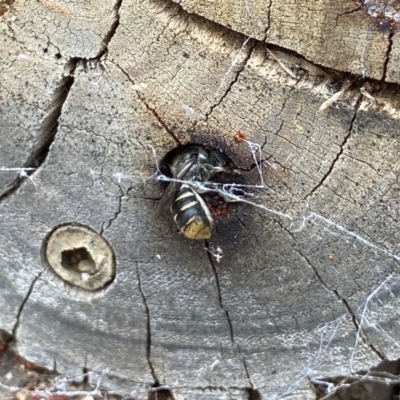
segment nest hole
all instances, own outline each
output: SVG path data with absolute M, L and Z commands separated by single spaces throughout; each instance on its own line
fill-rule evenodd
M 220 157 L 222 157 L 228 166 L 233 166 L 233 162 L 225 153 L 218 149 L 214 147 L 208 145 L 204 145 L 193 143 L 189 143 L 183 144 L 177 146 L 165 154 L 163 158 L 161 159 L 159 164 L 160 172 L 170 178 L 172 178 L 173 175 L 170 167 L 174 160 L 193 147 L 198 147 L 203 149 L 207 151 L 214 151 L 218 153 Z
M 67 270 L 72 270 L 81 273 L 85 272 L 91 275 L 95 274 L 97 270 L 95 262 L 92 257 L 89 251 L 85 247 L 81 247 L 68 250 L 62 251 L 61 256 L 61 264 L 63 268 Z

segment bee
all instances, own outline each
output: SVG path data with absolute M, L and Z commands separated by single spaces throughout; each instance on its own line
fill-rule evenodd
M 178 228 L 183 235 L 188 238 L 197 240 L 202 239 L 209 239 L 212 235 L 214 223 L 211 213 L 205 202 L 199 193 L 198 189 L 193 188 L 190 184 L 186 183 L 191 181 L 206 182 L 210 180 L 216 173 L 228 171 L 228 159 L 219 151 L 215 149 L 207 150 L 203 147 L 199 145 L 189 145 L 180 153 L 173 158 L 169 165 L 169 167 L 174 179 L 184 182 L 171 181 L 166 189 L 154 214 L 154 218 L 158 218 L 161 213 L 167 208 L 171 208 L 174 220 Z

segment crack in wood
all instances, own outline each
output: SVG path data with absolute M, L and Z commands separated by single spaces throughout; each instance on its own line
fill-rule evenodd
M 209 248 L 209 244 L 207 240 L 205 240 L 205 244 L 206 252 L 211 268 L 213 272 L 217 288 L 219 304 L 221 309 L 224 313 L 226 317 L 229 328 L 230 333 L 230 337 L 232 345 L 236 347 L 240 355 L 243 366 L 244 371 L 247 379 L 250 384 L 250 388 L 245 388 L 249 396 L 249 400 L 254 400 L 261 399 L 258 390 L 254 387 L 248 368 L 244 355 L 241 348 L 239 344 L 235 342 L 232 321 L 230 320 L 229 313 L 226 309 L 223 303 L 219 278 L 218 272 L 215 264 L 212 258 L 211 252 Z
M 245 68 L 254 50 L 257 45 L 257 42 L 253 41 L 251 45 L 249 45 L 249 49 L 245 57 L 241 63 L 242 64 L 229 84 L 227 88 L 224 92 L 220 97 L 220 99 L 210 106 L 204 116 L 206 122 L 211 115 L 215 108 L 219 106 L 231 91 L 233 87 L 237 82 L 241 74 Z M 245 48 L 245 45 L 248 39 L 247 38 L 244 44 L 241 49 Z M 229 74 L 230 70 L 226 73 L 226 75 Z M 231 69 L 233 67 L 233 63 L 230 68 Z
M 340 295 L 337 291 L 338 290 L 333 290 L 333 292 L 338 298 L 345 306 L 348 310 L 349 314 L 351 315 L 352 321 L 356 329 L 357 334 L 360 332 L 360 336 L 363 341 L 376 355 L 383 360 L 387 359 L 384 353 L 376 348 L 373 344 L 369 341 L 368 336 L 362 327 L 361 323 L 360 322 L 352 310 L 346 299 L 341 296 Z M 361 334 L 361 332 L 364 336 L 364 338 Z
M 368 336 L 362 327 L 360 322 L 347 301 L 344 297 L 342 297 L 336 289 L 331 289 L 325 282 L 317 270 L 312 264 L 308 257 L 299 250 L 298 249 L 294 249 L 307 264 L 311 269 L 323 287 L 335 295 L 339 301 L 343 304 L 351 318 L 353 324 L 356 329 L 357 334 L 359 334 L 363 342 L 382 360 L 386 359 L 385 355 L 380 351 L 372 344 L 368 338 Z M 297 242 L 292 235 L 291 235 L 296 244 Z
M 47 108 L 48 112 L 43 120 L 39 129 L 36 141 L 33 146 L 31 152 L 27 158 L 21 169 L 26 171 L 24 176 L 20 176 L 13 181 L 6 190 L 0 193 L 0 202 L 4 200 L 14 193 L 21 185 L 25 180 L 35 174 L 45 161 L 47 157 L 50 147 L 54 141 L 58 128 L 59 120 L 63 106 L 74 83 L 75 79 L 73 73 L 76 69 L 77 63 L 76 59 L 70 59 L 65 65 L 64 70 L 69 71 L 68 76 L 63 76 L 54 92 L 48 107 Z
M 220 285 L 218 273 L 217 269 L 213 261 L 211 252 L 209 246 L 209 244 L 207 240 L 205 240 L 205 246 L 206 252 L 211 268 L 213 272 L 216 284 L 219 304 L 221 309 L 224 313 L 226 317 L 229 329 L 230 335 L 230 339 L 233 346 L 235 343 L 232 324 L 229 316 L 229 312 L 224 306 L 222 298 Z
M 247 364 L 244 356 L 241 351 L 240 352 L 242 356 L 243 367 L 245 371 L 246 376 L 248 380 L 249 381 L 252 388 L 254 387 L 249 373 Z M 239 350 L 241 348 L 238 346 Z
M 108 46 L 112 38 L 115 34 L 120 22 L 120 9 L 122 5 L 122 0 L 117 0 L 113 8 L 114 12 L 114 21 L 109 30 L 102 41 L 102 46 L 95 58 L 88 59 L 75 57 L 68 60 L 63 70 L 69 73 L 61 79 L 54 92 L 47 109 L 48 111 L 38 131 L 37 139 L 27 159 L 20 170 L 25 172 L 23 176 L 17 177 L 0 195 L 0 202 L 14 193 L 21 185 L 25 180 L 35 174 L 39 168 L 46 160 L 50 147 L 54 140 L 58 129 L 58 123 L 62 110 L 63 106 L 74 83 L 75 79 L 74 73 L 79 65 L 83 65 L 84 69 L 88 63 L 100 61 L 103 56 L 108 52 Z
M 358 74 L 344 70 L 335 69 L 312 62 L 302 55 L 293 50 L 270 43 L 267 41 L 270 22 L 265 30 L 265 40 L 261 40 L 246 36 L 241 32 L 225 26 L 218 22 L 214 21 L 194 12 L 189 12 L 184 9 L 181 4 L 172 0 L 166 0 L 162 2 L 166 8 L 175 7 L 179 12 L 174 13 L 173 18 L 192 16 L 193 22 L 200 31 L 206 23 L 208 30 L 212 29 L 215 32 L 229 31 L 233 34 L 241 35 L 242 40 L 251 40 L 260 45 L 259 48 L 262 52 L 262 46 L 268 46 L 269 49 L 283 53 L 288 56 L 298 60 L 294 62 L 298 69 L 308 71 L 314 76 L 317 70 L 323 75 L 327 83 L 338 82 L 352 82 L 352 92 L 362 92 L 365 84 L 370 84 L 375 92 L 374 96 L 385 97 L 385 103 L 382 98 L 379 102 L 375 102 L 374 108 L 381 112 L 386 112 L 388 103 L 393 103 L 393 108 L 397 110 L 397 102 L 394 93 L 398 93 L 400 84 L 391 82 L 386 84 L 386 70 L 383 74 L 384 76 L 383 81 L 365 76 L 365 71 L 364 69 Z M 340 15 L 353 14 L 359 12 L 362 8 L 360 4 L 356 3 L 356 7 Z M 390 56 L 391 46 L 389 46 L 386 59 L 386 69 Z M 230 85 L 220 101 L 229 94 L 232 85 Z M 389 37 L 391 44 L 393 41 L 393 28 Z M 272 4 L 271 0 L 268 7 L 269 15 L 271 12 Z M 312 85 L 316 85 L 308 78 L 304 76 L 303 81 L 308 79 Z M 155 3 L 159 3 L 159 0 L 154 0 Z M 383 82 L 385 83 L 385 87 L 381 86 Z M 214 108 L 219 104 L 211 106 Z M 393 118 L 394 114 L 389 114 Z
M 350 316 L 352 320 L 352 322 L 356 329 L 357 334 L 359 334 L 363 342 L 382 360 L 386 359 L 385 354 L 379 350 L 369 341 L 368 336 L 362 327 L 360 322 L 347 301 L 344 297 L 342 297 L 336 289 L 331 289 L 329 286 L 323 279 L 317 270 L 312 264 L 308 257 L 302 253 L 299 249 L 293 249 L 306 263 L 311 269 L 323 287 L 328 291 L 334 294 L 337 299 L 343 304 L 346 310 Z M 294 242 L 297 244 L 297 241 L 294 236 L 292 232 L 283 226 L 278 220 L 274 220 L 281 228 L 283 230 L 287 232 Z
M 146 348 L 146 356 L 149 369 L 153 378 L 155 387 L 160 386 L 157 376 L 156 376 L 151 357 L 151 345 L 152 341 L 151 332 L 151 321 L 150 312 L 146 298 L 141 285 L 140 274 L 138 266 L 136 266 L 136 270 L 138 282 L 138 286 L 139 292 L 141 296 L 145 311 L 147 321 L 146 325 L 147 329 Z
M 150 107 L 150 106 L 142 95 L 141 95 L 136 91 L 137 96 L 138 98 L 146 108 L 154 117 L 172 139 L 179 145 L 182 143 L 180 141 L 173 132 L 169 129 L 167 125 L 162 119 L 159 115 L 154 108 Z M 126 77 L 132 85 L 137 86 L 129 73 L 122 67 L 116 62 L 112 60 L 109 61 L 118 68 Z
M 354 123 L 357 116 L 357 113 L 359 109 L 363 95 L 359 95 L 355 106 L 354 113 L 349 125 L 349 128 L 340 146 L 339 152 L 337 153 L 330 166 L 327 172 L 318 183 L 318 184 L 314 186 L 311 190 L 304 198 L 305 201 L 310 197 L 315 194 L 315 193 L 324 183 L 331 174 L 336 164 L 342 156 L 345 147 L 352 133 Z
M 114 221 L 117 219 L 121 212 L 122 208 L 122 200 L 125 195 L 121 188 L 122 187 L 119 187 L 119 191 L 117 203 L 117 208 L 112 217 L 107 221 L 107 226 L 104 225 L 106 224 L 104 221 L 103 223 L 100 230 L 100 235 L 104 235 L 103 234 L 106 230 L 110 228 Z
M 96 56 L 90 58 L 78 57 L 74 58 L 78 64 L 83 65 L 84 69 L 91 63 L 97 63 L 101 61 L 107 55 L 108 51 L 108 47 L 118 28 L 120 24 L 120 8 L 121 10 L 123 0 L 117 0 L 113 7 L 113 21 L 108 31 L 104 37 L 101 42 L 101 46 Z
M 240 66 L 222 94 L 217 101 L 216 99 L 217 95 L 223 83 L 221 83 L 215 94 L 210 106 L 209 106 L 204 115 L 204 120 L 207 121 L 209 117 L 213 112 L 215 108 L 219 106 L 231 91 L 233 87 L 237 82 L 241 74 L 244 70 L 252 54 L 258 43 L 264 42 L 266 40 L 269 27 L 270 16 L 272 3 L 272 0 L 270 0 L 268 10 L 268 25 L 266 29 L 264 38 L 260 41 L 251 37 L 247 37 L 240 32 L 237 32 L 230 29 L 230 31 L 237 33 L 243 36 L 243 44 L 239 51 L 244 50 L 251 39 L 251 42 L 247 53 L 242 61 Z M 178 16 L 179 14 L 183 14 L 187 17 L 192 15 L 220 27 L 227 29 L 226 27 L 214 21 L 212 21 L 196 13 L 191 13 L 186 10 L 178 3 L 172 0 L 170 0 L 170 4 L 173 3 L 177 6 L 178 12 L 173 16 Z M 233 60 L 229 69 L 225 74 L 226 77 L 232 70 L 236 64 L 235 60 Z M 195 127 L 199 121 L 195 121 L 193 125 Z
M 42 272 L 40 272 L 34 279 L 31 284 L 26 295 L 21 304 L 18 310 L 16 321 L 12 330 L 12 336 L 14 341 L 17 342 L 17 333 L 20 322 L 20 319 L 23 312 L 25 306 L 33 290 L 35 284 L 42 274 Z
M 390 57 L 393 45 L 394 28 L 393 23 L 390 23 L 390 31 L 388 37 L 388 47 L 385 55 L 385 59 L 383 67 L 383 71 L 382 76 L 381 83 L 384 83 L 386 79 L 387 72 L 387 68 L 390 60 Z
M 247 378 L 250 384 L 251 388 L 250 390 L 254 391 L 255 390 L 254 387 L 253 382 L 252 382 L 248 367 L 243 353 L 241 348 L 238 343 L 237 346 L 237 347 L 241 356 L 244 370 Z M 249 395 L 249 399 L 251 399 L 250 394 Z
M 176 16 L 192 16 L 198 18 L 198 26 L 200 30 L 202 24 L 199 22 L 206 21 L 210 24 L 213 24 L 215 28 L 214 31 L 219 30 L 216 28 L 227 30 L 232 33 L 237 34 L 242 36 L 243 40 L 246 38 L 255 42 L 255 47 L 259 44 L 267 45 L 271 49 L 279 51 L 298 58 L 305 61 L 326 74 L 327 76 L 334 77 L 341 76 L 345 80 L 352 81 L 352 83 L 363 76 L 346 70 L 338 70 L 315 63 L 309 60 L 304 56 L 294 50 L 280 46 L 276 44 L 267 41 L 269 31 L 271 24 L 271 18 L 272 0 L 270 0 L 267 10 L 267 15 L 268 25 L 265 30 L 265 35 L 262 39 L 258 39 L 251 36 L 246 35 L 240 31 L 235 30 L 222 24 L 195 12 L 188 12 L 180 3 L 173 0 L 162 0 L 164 8 L 171 8 L 174 6 L 180 11 L 173 15 Z M 343 13 L 337 16 L 339 17 L 348 14 L 354 13 L 360 10 L 361 6 L 358 6 L 354 9 Z M 373 78 L 367 78 L 362 82 L 378 82 L 378 80 Z M 160 2 L 160 0 L 152 0 L 155 2 Z M 392 85 L 400 86 L 400 85 L 392 83 Z
M 268 25 L 265 30 L 265 34 L 264 41 L 266 42 L 268 37 L 268 33 L 271 26 L 271 14 L 272 4 L 272 0 L 270 0 L 268 6 L 267 13 L 267 17 Z
M 102 57 L 108 52 L 108 46 L 116 32 L 120 23 L 120 10 L 122 6 L 122 0 L 117 0 L 113 8 L 114 16 L 114 20 L 109 30 L 102 41 L 103 48 L 100 50 L 96 58 L 100 59 Z
M 338 20 L 340 17 L 351 14 L 358 12 L 362 8 L 360 4 L 357 8 L 347 11 L 337 15 L 336 18 L 336 25 L 337 27 Z

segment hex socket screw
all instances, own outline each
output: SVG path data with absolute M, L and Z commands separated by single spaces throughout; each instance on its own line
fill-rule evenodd
M 59 226 L 52 231 L 45 239 L 42 252 L 42 256 L 49 267 L 63 280 L 73 286 L 90 291 L 95 291 L 105 287 L 114 279 L 116 272 L 116 265 L 114 252 L 110 245 L 103 237 L 87 226 L 73 223 Z

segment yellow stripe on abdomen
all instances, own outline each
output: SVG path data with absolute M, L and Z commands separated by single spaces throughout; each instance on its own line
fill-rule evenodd
M 184 205 L 180 208 L 179 212 L 182 212 L 198 204 L 198 202 L 197 201 L 193 201 L 189 203 L 185 205 Z
M 195 197 L 194 193 L 191 191 L 187 191 L 189 192 L 186 192 L 182 194 L 174 200 L 175 202 L 183 199 L 189 197 Z

